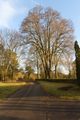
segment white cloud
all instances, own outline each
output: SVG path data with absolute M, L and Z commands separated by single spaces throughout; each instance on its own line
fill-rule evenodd
M 23 7 L 23 3 L 27 3 L 22 0 L 15 0 L 13 1 L 11 0 L 11 2 L 15 10 L 16 14 L 24 14 L 28 9 L 25 7 Z
M 39 3 L 37 2 L 32 0 L 31 2 L 32 4 L 39 5 Z
M 9 0 L 5 0 L 7 1 L 1 0 L 0 3 L 0 26 L 9 27 L 9 23 L 11 19 L 12 20 L 13 17 L 18 14 L 23 14 L 26 10 L 26 8 L 22 7 L 19 8 L 18 5 L 19 2 L 18 2 L 14 0 L 15 1 Z
M 9 26 L 17 23 L 14 23 L 14 20 L 17 19 L 17 21 L 22 14 L 22 16 L 25 15 L 23 16 L 27 15 L 24 13 L 28 13 L 30 6 L 32 9 L 32 6 L 37 5 L 38 5 L 40 4 L 36 1 L 32 0 L 26 1 L 28 0 L 0 0 L 0 27 L 5 27 L 12 28 Z
M 10 27 L 8 26 L 8 22 L 11 18 L 12 17 L 14 16 L 15 12 L 14 8 L 10 5 L 9 1 L 0 1 L 0 26 Z

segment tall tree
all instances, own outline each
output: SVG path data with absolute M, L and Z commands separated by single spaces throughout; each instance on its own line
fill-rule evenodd
M 18 58 L 16 53 L 10 50 L 11 49 L 6 49 L 4 55 L 4 67 L 5 71 L 4 69 L 5 73 L 5 78 L 3 79 L 7 80 L 8 76 L 10 79 L 13 79 L 15 71 L 16 70 L 17 71 L 18 69 L 18 64 L 19 66 L 18 62 L 18 59 L 16 58 Z M 16 72 L 16 73 L 17 73 L 18 72 Z
M 3 78 L 3 80 L 7 80 L 8 77 L 11 76 L 13 77 L 10 77 L 12 80 L 15 72 L 15 71 L 19 71 L 17 70 L 18 64 L 18 60 L 17 51 L 19 43 L 18 39 L 19 37 L 18 33 L 14 31 L 9 29 L 6 29 L 3 31 L 0 30 L 0 71 L 1 69 L 0 73 L 2 74 Z
M 77 41 L 75 41 L 74 48 L 75 48 L 75 52 L 76 62 L 76 71 L 77 81 L 77 85 L 80 86 L 80 49 Z
M 4 79 L 5 70 L 4 67 L 4 56 L 5 50 L 2 42 L 0 45 L 0 78 L 1 80 Z
M 52 67 L 52 58 L 54 54 L 56 56 L 56 59 L 59 54 L 63 54 L 64 52 L 68 52 L 72 49 L 74 44 L 73 45 L 74 34 L 73 36 L 74 31 L 73 24 L 71 20 L 67 20 L 62 18 L 60 15 L 60 13 L 56 11 L 49 7 L 48 6 L 45 10 L 41 5 L 39 5 L 33 8 L 33 9 L 29 11 L 28 15 L 23 21 L 20 28 L 21 33 L 23 33 L 22 35 L 23 39 L 22 44 L 30 44 L 30 46 L 34 46 L 38 53 L 42 62 L 44 69 L 46 78 L 50 78 L 50 74 Z
M 12 70 L 12 78 L 13 80 L 14 69 L 12 61 L 13 62 L 14 60 L 14 65 L 16 64 L 17 66 L 18 62 L 17 61 L 15 57 L 17 56 L 18 59 L 17 52 L 17 51 L 19 47 L 19 36 L 18 32 L 13 30 L 9 29 L 6 28 L 4 31 L 4 37 L 6 45 L 6 49 L 8 50 L 8 54 L 7 52 L 10 62 L 11 60 L 12 65 L 9 64 L 11 63 L 7 62 L 7 64 L 6 75 L 8 72 L 9 65 L 10 67 L 11 65 L 13 69 Z M 16 60 L 16 63 L 15 61 Z M 15 59 L 14 59 L 14 58 L 15 58 Z
M 40 71 L 40 67 L 42 63 L 41 62 L 41 61 L 38 53 L 35 49 L 33 45 L 32 48 L 31 46 L 28 54 L 29 56 L 29 60 L 28 60 L 30 63 L 30 65 L 37 68 L 37 78 L 39 78 Z

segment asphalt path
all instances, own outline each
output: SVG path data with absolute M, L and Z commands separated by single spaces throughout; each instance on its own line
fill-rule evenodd
M 80 120 L 80 101 L 72 101 L 64 100 L 54 99 L 54 97 L 46 96 L 41 87 L 40 84 L 39 84 L 35 82 L 28 82 L 28 83 L 13 95 L 2 103 L 0 103 L 0 120 Z

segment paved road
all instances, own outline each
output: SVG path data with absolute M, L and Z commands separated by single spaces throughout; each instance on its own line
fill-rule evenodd
M 7 100 L 0 104 L 0 120 L 80 120 L 80 101 L 70 101 L 56 100 L 51 97 L 52 98 L 45 96 L 45 95 L 41 87 L 38 83 L 34 82 L 30 82 L 28 83 L 20 90 L 13 95 Z

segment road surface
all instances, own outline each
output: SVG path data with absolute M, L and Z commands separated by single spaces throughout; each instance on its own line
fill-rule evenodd
M 42 89 L 40 85 L 38 83 L 34 82 L 28 82 L 25 86 L 9 98 L 2 103 L 0 105 L 0 120 L 80 120 L 80 101 L 67 101 L 59 100 L 55 99 L 52 97 L 45 96 L 45 94 Z

